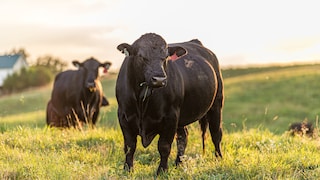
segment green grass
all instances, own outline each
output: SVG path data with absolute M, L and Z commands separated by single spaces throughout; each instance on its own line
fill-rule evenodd
M 275 67 L 274 71 L 270 67 L 266 70 L 262 69 L 259 73 L 255 72 L 242 75 L 244 72 L 251 71 L 245 69 L 235 70 L 231 73 L 229 69 L 226 73 L 225 84 L 225 96 L 226 94 L 224 113 L 224 121 L 226 129 L 232 132 L 241 130 L 244 122 L 247 128 L 254 128 L 261 127 L 266 128 L 275 133 L 280 134 L 287 130 L 290 123 L 295 122 L 301 122 L 306 119 L 316 124 L 320 110 L 320 92 L 319 94 L 320 84 L 318 81 L 320 78 L 320 65 L 281 67 Z M 228 71 L 232 76 L 228 77 Z
M 171 154 L 169 158 L 169 172 L 161 175 L 157 179 L 320 179 L 320 145 L 318 133 L 314 138 L 302 137 L 291 137 L 286 131 L 290 123 L 307 119 L 316 125 L 318 116 L 320 112 L 319 90 L 320 65 L 300 65 L 287 67 L 273 67 L 223 70 L 225 81 L 225 104 L 223 118 L 224 135 L 222 145 L 222 150 L 225 157 L 221 160 L 217 160 L 212 153 L 214 148 L 208 135 L 206 142 L 206 154 L 202 154 L 200 126 L 196 123 L 189 126 L 189 144 L 186 150 L 186 154 L 183 158 L 184 164 L 177 168 L 173 165 L 176 154 L 176 144 L 173 143 Z M 38 89 L 34 89 L 8 96 L 0 97 L 0 179 L 153 179 L 159 162 L 159 155 L 157 149 L 157 137 L 148 148 L 143 148 L 139 140 L 134 162 L 135 168 L 133 172 L 129 173 L 122 171 L 124 158 L 122 134 L 118 124 L 116 115 L 117 105 L 114 94 L 115 76 L 111 76 L 103 80 L 104 91 L 111 105 L 102 109 L 96 130 L 87 128 L 83 131 L 71 129 L 67 130 L 61 130 L 53 128 L 47 128 L 45 122 L 45 112 L 46 104 L 50 97 L 51 85 Z

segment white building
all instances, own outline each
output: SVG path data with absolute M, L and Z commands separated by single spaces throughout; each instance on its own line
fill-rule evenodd
M 25 67 L 26 69 L 28 66 L 28 65 L 24 56 L 19 54 L 15 54 L 17 55 L 8 55 L 0 56 L 0 87 L 2 87 L 4 81 L 7 77 L 7 76 L 19 71 L 23 68 Z

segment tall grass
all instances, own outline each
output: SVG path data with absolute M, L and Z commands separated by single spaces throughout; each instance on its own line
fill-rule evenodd
M 5 132 L 0 135 L 1 148 L 0 167 L 0 178 L 5 179 L 125 179 L 129 178 L 148 179 L 155 177 L 155 171 L 159 162 L 159 157 L 156 143 L 152 143 L 150 147 L 144 149 L 139 141 L 135 161 L 135 168 L 133 172 L 129 173 L 123 171 L 124 154 L 122 150 L 122 140 L 121 131 L 113 129 L 98 128 L 94 130 L 79 131 L 75 130 L 65 130 L 18 127 L 14 130 Z M 319 141 L 301 137 L 293 138 L 286 134 L 278 136 L 268 131 L 252 130 L 224 135 L 222 148 L 224 153 L 224 158 L 218 161 L 208 149 L 213 150 L 212 143 L 207 140 L 208 147 L 205 155 L 201 154 L 200 132 L 198 126 L 191 126 L 189 145 L 183 158 L 183 165 L 177 168 L 174 165 L 174 159 L 176 146 L 174 142 L 169 160 L 169 170 L 167 174 L 160 175 L 158 179 L 266 179 L 315 179 L 320 178 L 320 166 Z

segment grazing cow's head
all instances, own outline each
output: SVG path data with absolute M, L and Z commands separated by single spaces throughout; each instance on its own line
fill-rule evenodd
M 88 89 L 90 92 L 94 92 L 96 90 L 97 86 L 96 82 L 94 82 L 98 79 L 99 73 L 99 68 L 102 67 L 106 69 L 104 70 L 108 70 L 111 65 L 111 63 L 109 62 L 101 63 L 95 59 L 93 58 L 89 58 L 91 59 L 88 59 L 82 63 L 75 61 L 72 62 L 74 66 L 78 67 L 79 69 L 83 70 L 84 74 L 84 87 Z
M 147 34 L 143 35 L 131 45 L 124 43 L 121 44 L 116 48 L 130 58 L 130 61 L 134 61 L 139 66 L 137 70 L 138 73 L 143 73 L 142 78 L 143 76 L 143 81 L 139 83 L 147 83 L 148 86 L 155 88 L 162 87 L 166 85 L 167 81 L 167 75 L 165 70 L 167 62 L 170 57 L 171 53 L 173 54 L 175 52 L 169 52 L 167 44 L 162 37 L 156 34 L 152 33 Z

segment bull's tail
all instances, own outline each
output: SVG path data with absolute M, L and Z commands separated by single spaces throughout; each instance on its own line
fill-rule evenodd
M 206 116 L 205 116 L 199 120 L 200 128 L 201 126 L 202 136 L 202 141 L 203 155 L 205 154 L 205 146 L 206 132 L 208 127 L 208 123 L 209 124 Z
M 50 125 L 51 117 L 50 116 L 52 109 L 52 104 L 50 99 L 48 103 L 47 102 L 46 116 L 46 121 L 47 125 Z

